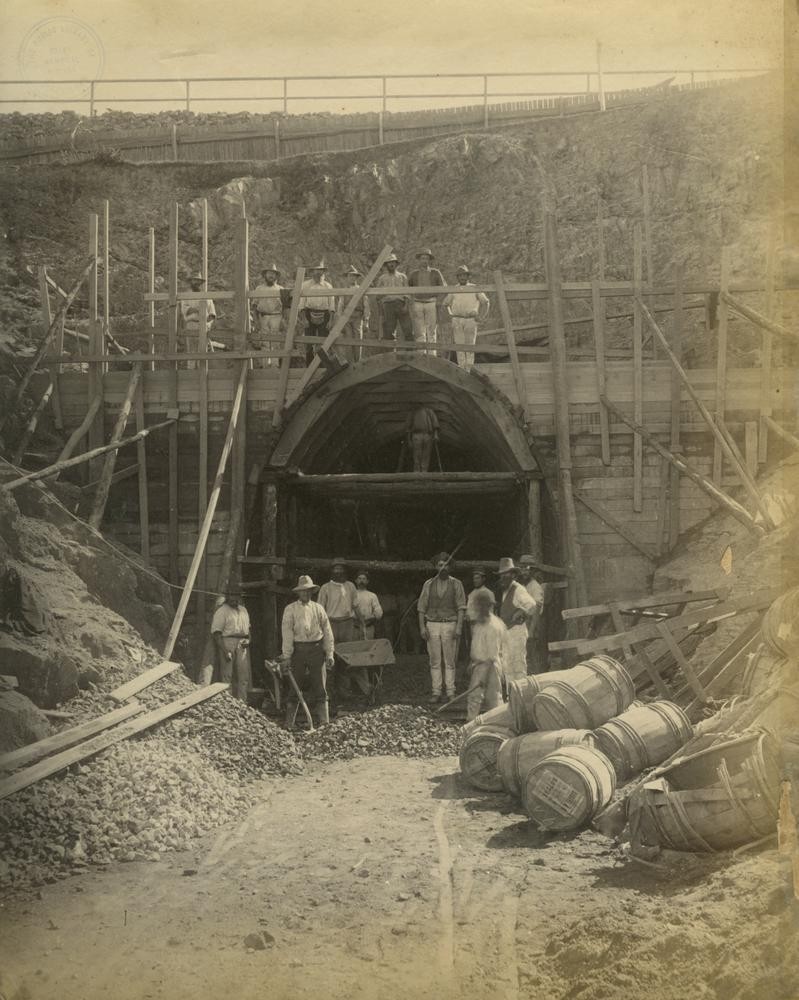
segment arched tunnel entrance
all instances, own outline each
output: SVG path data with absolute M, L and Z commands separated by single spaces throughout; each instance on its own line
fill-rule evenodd
M 405 615 L 431 571 L 431 559 L 438 550 L 455 551 L 456 573 L 470 590 L 471 568 L 482 564 L 493 571 L 500 556 L 530 553 L 543 563 L 559 564 L 558 537 L 542 475 L 520 423 L 506 398 L 486 381 L 440 358 L 381 355 L 350 367 L 321 383 L 291 410 L 264 473 L 264 501 L 277 509 L 264 513 L 263 525 L 274 524 L 274 540 L 262 536 L 259 549 L 273 549 L 275 572 L 284 586 L 293 583 L 298 573 L 311 573 L 317 583 L 325 582 L 331 559 L 346 558 L 352 574 L 359 566 L 370 570 L 370 589 L 376 590 L 386 611 L 382 634 L 406 647 L 414 647 L 414 615 Z M 440 434 L 427 473 L 413 473 L 406 437 L 409 415 L 422 405 L 436 412 Z M 265 618 L 278 623 L 282 601 Z

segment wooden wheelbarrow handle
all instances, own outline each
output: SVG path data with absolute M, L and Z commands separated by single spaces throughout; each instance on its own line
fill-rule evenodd
M 308 722 L 309 731 L 314 731 L 312 716 L 302 693 L 290 668 L 286 674 L 296 694 Z

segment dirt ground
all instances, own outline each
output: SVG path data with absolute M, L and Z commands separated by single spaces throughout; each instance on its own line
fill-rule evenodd
M 780 857 L 774 850 L 711 859 L 674 855 L 651 868 L 624 858 L 612 842 L 592 832 L 547 840 L 536 834 L 507 796 L 475 793 L 459 782 L 456 759 L 412 760 L 384 757 L 316 765 L 304 774 L 257 785 L 253 807 L 244 820 L 206 839 L 194 850 L 153 863 L 136 862 L 71 878 L 3 907 L 5 970 L 0 986 L 3 1000 L 148 1000 L 227 996 L 233 998 L 451 998 L 618 999 L 645 997 L 661 1000 L 795 1000 L 799 995 L 795 903 L 791 902 Z M 247 948 L 245 938 L 265 932 L 262 948 Z

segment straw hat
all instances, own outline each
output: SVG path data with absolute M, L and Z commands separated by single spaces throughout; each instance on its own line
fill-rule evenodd
M 471 273 L 469 268 L 465 265 L 459 265 L 456 270 L 456 274 L 463 274 L 470 275 Z
M 417 259 L 424 255 L 428 256 L 432 260 L 434 259 L 434 255 L 431 249 L 423 247 L 415 255 Z
M 384 263 L 394 262 L 395 263 L 399 263 L 399 259 L 396 254 L 392 253 L 385 259 Z
M 497 572 L 499 576 L 505 573 L 511 572 L 515 574 L 519 568 L 514 563 L 513 559 L 509 557 L 504 557 L 500 559 Z
M 526 554 L 520 557 L 519 562 L 519 566 L 522 567 L 528 566 L 532 568 L 536 568 L 536 561 L 532 555 Z
M 298 580 L 298 585 L 291 589 L 295 592 L 310 590 L 318 590 L 319 588 L 313 581 L 309 575 L 301 575 Z
M 260 274 L 265 274 L 271 271 L 279 275 L 281 273 L 279 268 L 276 263 L 273 262 L 261 268 Z

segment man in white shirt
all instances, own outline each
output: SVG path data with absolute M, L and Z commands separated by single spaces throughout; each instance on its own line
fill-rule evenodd
M 501 558 L 499 564 L 500 589 L 501 595 L 499 615 L 507 630 L 506 655 L 503 662 L 503 675 L 507 681 L 520 679 L 527 676 L 526 649 L 528 633 L 527 624 L 535 612 L 536 604 L 525 588 L 516 579 L 518 569 L 511 558 Z
M 182 350 L 186 353 L 193 353 L 199 351 L 199 341 L 201 302 L 200 298 L 191 300 L 180 300 L 179 321 L 180 336 L 179 341 Z M 206 332 L 210 333 L 216 318 L 215 304 L 209 297 L 206 301 Z M 203 291 L 204 279 L 201 272 L 196 272 L 189 280 L 192 292 L 199 292 Z M 182 364 L 187 369 L 197 369 L 200 362 L 196 360 L 188 360 Z
M 484 293 L 468 290 L 476 287 L 469 281 L 470 271 L 465 265 L 460 265 L 456 272 L 456 280 L 465 291 L 450 293 L 445 297 L 443 304 L 452 319 L 453 339 L 454 343 L 465 343 L 473 345 L 476 340 L 478 320 L 487 318 L 490 306 L 489 300 Z M 457 351 L 458 364 L 462 367 L 471 367 L 474 362 L 474 352 Z
M 470 649 L 470 675 L 469 686 L 471 690 L 467 697 L 467 721 L 471 721 L 482 711 L 488 711 L 501 703 L 501 689 L 500 682 L 507 631 L 501 620 L 492 612 L 493 596 L 487 588 L 483 587 L 473 591 L 476 617 L 471 626 L 472 634 Z
M 306 325 L 306 336 L 326 337 L 336 309 L 335 296 L 329 294 L 333 287 L 324 277 L 326 266 L 323 261 L 309 269 L 311 277 L 303 282 L 302 295 L 300 301 L 300 310 Z M 313 344 L 306 346 L 306 363 L 309 364 L 314 354 Z
M 316 723 L 325 724 L 329 722 L 329 713 L 327 695 L 327 670 L 333 667 L 335 645 L 332 631 L 326 612 L 319 604 L 311 600 L 312 593 L 318 589 L 309 575 L 299 576 L 298 584 L 293 590 L 299 598 L 285 608 L 282 620 L 282 644 L 281 667 L 284 674 L 291 670 L 299 687 L 303 693 Z M 294 718 L 297 701 L 292 689 L 287 700 L 287 725 Z
M 437 337 L 437 309 L 439 296 L 431 295 L 413 296 L 411 304 L 414 337 L 417 342 L 424 341 L 435 345 Z M 434 258 L 430 248 L 424 248 L 415 255 L 420 264 L 408 276 L 408 287 L 445 286 L 445 281 L 439 269 L 430 266 Z
M 356 633 L 356 615 L 355 611 L 356 587 L 347 577 L 347 567 L 342 559 L 336 559 L 331 566 L 331 579 L 320 587 L 318 600 L 328 616 L 336 645 L 354 641 L 359 637 Z M 370 692 L 366 670 L 350 670 L 339 661 L 333 676 L 334 707 L 341 699 L 349 697 L 352 692 L 351 679 L 365 696 Z
M 472 576 L 472 589 L 468 595 L 467 600 L 466 619 L 471 622 L 477 619 L 477 613 L 475 599 L 479 593 L 485 591 L 492 599 L 491 610 L 494 611 L 495 598 L 493 592 L 486 586 L 486 573 L 480 569 L 474 569 Z
M 241 602 L 241 587 L 235 583 L 230 583 L 224 601 L 215 611 L 212 619 L 211 633 L 217 653 L 217 659 L 219 666 L 219 681 L 230 684 L 230 694 L 246 703 L 251 681 L 251 673 L 249 653 L 250 635 L 250 620 L 248 612 Z
M 455 673 L 458 642 L 461 636 L 466 607 L 466 599 L 464 589 L 460 581 L 450 575 L 451 559 L 447 553 L 442 552 L 435 558 L 436 575 L 425 582 L 417 602 L 418 621 L 420 633 L 427 644 L 430 666 L 432 692 L 430 698 L 431 703 L 453 698 L 455 694 Z M 442 659 L 444 664 L 443 691 L 442 686 Z
M 251 328 L 249 337 L 251 349 L 268 351 L 282 346 L 279 337 L 283 311 L 281 292 L 283 287 L 278 283 L 280 272 L 275 263 L 269 263 L 261 272 L 264 280 L 254 290 L 260 297 L 252 300 L 257 322 Z M 266 367 L 271 365 L 272 358 L 256 359 L 255 367 Z
M 366 640 L 372 640 L 375 636 L 375 625 L 383 618 L 383 610 L 376 594 L 368 590 L 369 576 L 364 570 L 357 574 L 355 582 L 356 590 L 354 601 L 354 609 L 360 633 L 359 638 Z
M 534 575 L 536 566 L 534 558 L 530 555 L 522 555 L 519 561 L 519 582 L 527 591 L 536 604 L 535 610 L 528 622 L 528 634 L 526 652 L 528 671 L 532 673 L 538 673 L 546 671 L 548 667 L 546 644 L 543 640 L 543 624 L 542 617 L 545 601 L 545 588 Z

